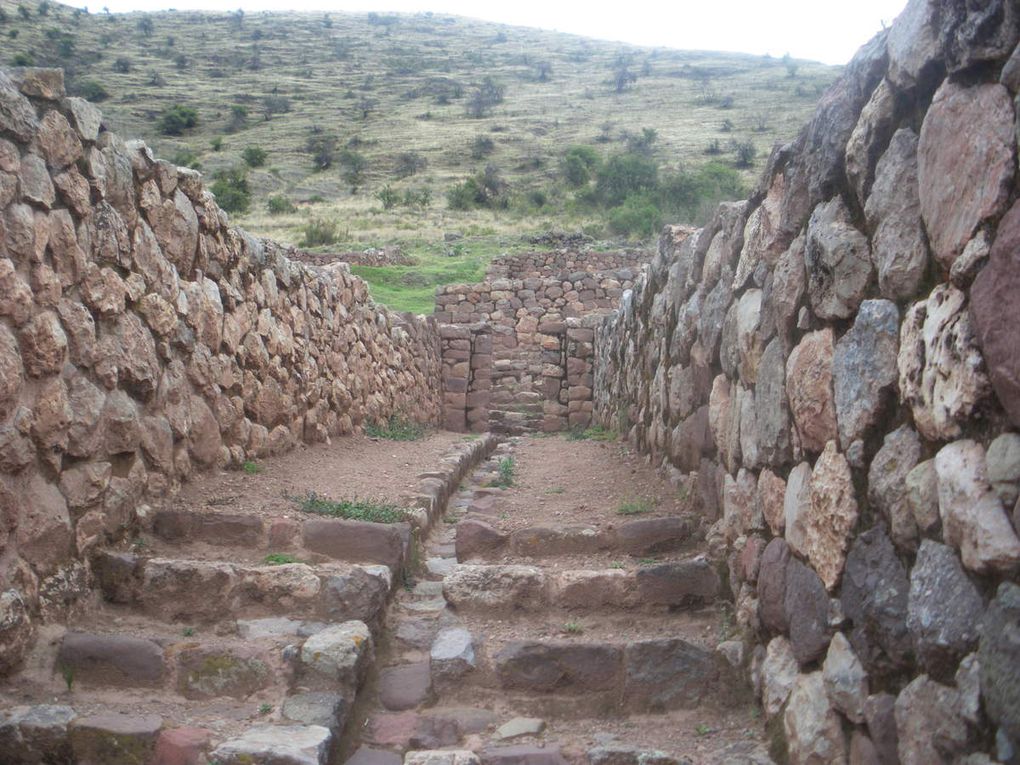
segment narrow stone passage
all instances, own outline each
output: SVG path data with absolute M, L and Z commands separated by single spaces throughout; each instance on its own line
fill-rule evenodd
M 617 442 L 571 441 L 561 436 L 508 439 L 463 483 L 426 542 L 420 580 L 409 581 L 395 596 L 377 655 L 377 671 L 360 697 L 353 733 L 343 754 L 350 765 L 396 765 L 403 763 L 538 765 L 565 763 L 771 763 L 749 692 L 736 676 L 742 653 L 739 642 L 726 640 L 735 627 L 717 570 L 699 553 L 704 539 L 693 515 L 686 511 L 683 490 L 671 486 Z

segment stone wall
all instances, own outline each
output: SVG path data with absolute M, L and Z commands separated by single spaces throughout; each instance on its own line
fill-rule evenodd
M 244 461 L 359 429 L 362 423 L 400 412 L 424 421 L 437 422 L 441 411 L 439 336 L 435 321 L 391 313 L 372 304 L 365 284 L 341 264 L 319 269 L 292 262 L 279 245 L 255 239 L 230 225 L 197 173 L 155 160 L 143 143 L 124 143 L 103 128 L 101 113 L 83 100 L 65 97 L 61 70 L 16 70 L 0 74 L 0 674 L 22 657 L 38 621 L 59 617 L 88 586 L 88 553 L 117 538 L 135 522 L 136 507 L 148 496 L 166 496 L 198 470 L 238 466 Z
M 648 259 L 647 253 L 639 251 L 603 252 L 588 251 L 580 252 L 563 249 L 555 251 L 496 256 L 491 262 L 486 275 L 487 280 L 504 279 L 523 279 L 539 277 L 556 277 L 561 281 L 577 282 L 583 278 L 582 274 L 620 272 L 613 275 L 618 281 L 630 281 L 634 279 Z
M 448 429 L 518 433 L 531 430 L 555 431 L 588 426 L 592 412 L 592 362 L 595 317 L 615 309 L 624 290 L 632 287 L 641 267 L 634 255 L 575 254 L 563 251 L 544 255 L 523 255 L 519 264 L 507 255 L 494 270 L 501 272 L 508 269 L 533 275 L 522 278 L 497 278 L 475 285 L 453 285 L 437 288 L 435 317 L 442 323 L 445 400 L 444 421 Z M 555 276 L 539 276 L 542 271 L 557 271 Z M 611 271 L 599 270 L 604 266 L 614 267 Z
M 709 523 L 709 546 L 726 565 L 746 649 L 745 661 L 780 749 L 794 762 L 949 763 L 971 753 L 988 753 L 1004 762 L 1020 762 L 1020 504 L 1020 205 L 1017 180 L 1018 6 L 1013 2 L 956 3 L 945 0 L 912 0 L 894 26 L 861 49 L 794 143 L 774 149 L 757 192 L 746 202 L 723 204 L 707 227 L 694 233 L 667 228 L 653 264 L 596 332 L 595 417 L 608 426 L 621 428 L 692 496 Z M 967 763 L 991 762 L 976 754 Z

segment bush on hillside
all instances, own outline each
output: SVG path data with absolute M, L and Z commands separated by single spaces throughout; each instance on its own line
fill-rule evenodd
M 654 192 L 658 186 L 658 168 L 656 163 L 648 157 L 632 153 L 620 153 L 610 157 L 599 171 L 596 186 L 597 197 L 606 205 L 612 207 L 620 205 L 627 197 L 644 192 Z
M 249 167 L 254 168 L 262 167 L 265 164 L 268 154 L 266 150 L 257 146 L 248 146 L 242 152 L 242 159 Z
M 176 104 L 163 112 L 158 124 L 161 134 L 175 136 L 183 134 L 187 130 L 193 128 L 198 125 L 198 114 L 195 109 L 180 104 Z
M 600 158 L 597 151 L 592 146 L 578 145 L 569 148 L 564 157 L 562 170 L 564 178 L 572 186 L 577 188 L 587 185 L 598 169 Z
M 338 226 L 336 222 L 322 219 L 313 219 L 304 226 L 301 246 L 305 247 L 309 247 L 329 245 L 336 243 L 338 236 Z
M 217 204 L 224 210 L 231 213 L 243 214 L 249 209 L 251 196 L 245 170 L 241 168 L 233 168 L 229 170 L 219 171 L 214 177 L 214 181 L 210 189 L 216 198 Z
M 288 198 L 282 195 L 275 195 L 268 198 L 267 203 L 267 208 L 269 213 L 275 215 L 284 214 L 288 214 L 296 212 L 296 208 Z
M 622 204 L 609 211 L 609 226 L 612 231 L 618 234 L 643 238 L 652 236 L 663 226 L 663 213 L 659 208 L 653 195 L 647 192 L 632 194 L 625 199 Z

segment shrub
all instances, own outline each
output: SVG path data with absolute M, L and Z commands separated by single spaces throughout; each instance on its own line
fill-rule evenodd
M 118 57 L 114 62 L 112 67 L 115 72 L 123 74 L 129 73 L 132 67 L 131 60 L 125 57 Z
M 241 214 L 246 213 L 250 205 L 250 190 L 244 168 L 231 168 L 233 169 L 218 172 L 210 189 L 214 195 L 219 206 L 227 212 Z
M 733 141 L 733 148 L 736 155 L 735 163 L 737 167 L 744 168 L 750 167 L 753 163 L 756 153 L 756 149 L 753 143 L 749 140 L 745 141 Z
M 497 166 L 489 164 L 484 172 L 466 180 L 448 190 L 447 195 L 448 206 L 452 209 L 459 210 L 468 210 L 477 208 L 494 209 L 505 209 L 509 203 L 507 195 L 507 184 L 502 178 Z
M 324 170 L 330 168 L 333 164 L 335 160 L 338 140 L 334 134 L 321 133 L 313 133 L 308 139 L 306 143 L 306 151 L 312 155 L 314 166 L 316 170 Z
M 273 115 L 278 114 L 287 113 L 291 111 L 291 103 L 289 99 L 285 97 L 277 95 L 268 95 L 263 100 L 263 112 L 266 120 L 269 120 Z
M 663 223 L 663 215 L 651 194 L 639 193 L 627 197 L 622 204 L 609 211 L 609 228 L 617 234 L 642 237 L 651 236 L 661 228 Z
M 342 167 L 342 177 L 351 187 L 351 192 L 356 193 L 364 178 L 364 173 L 367 168 L 367 160 L 363 154 L 346 148 L 340 155 L 340 163 Z
M 658 184 L 658 169 L 656 163 L 647 157 L 632 153 L 623 153 L 612 156 L 599 171 L 596 189 L 598 197 L 610 207 L 620 205 L 628 196 L 638 193 L 655 191 Z
M 338 238 L 338 227 L 336 222 L 322 219 L 313 219 L 304 226 L 301 246 L 306 247 L 310 247 L 334 244 Z
M 211 140 L 210 144 L 212 151 L 217 152 L 221 151 L 223 146 L 223 138 L 218 136 Z
M 467 105 L 467 115 L 473 118 L 480 118 L 488 115 L 491 111 L 492 107 L 503 102 L 505 94 L 505 86 L 497 82 L 491 77 L 486 77 L 469 98 Z
M 411 189 L 405 190 L 402 201 L 404 206 L 409 207 L 423 209 L 427 208 L 430 204 L 432 199 L 432 191 L 428 187 L 414 190 Z
M 569 147 L 564 157 L 563 166 L 563 175 L 567 182 L 575 188 L 587 185 L 598 167 L 600 159 L 598 153 L 593 147 L 581 145 Z
M 148 37 L 152 35 L 154 31 L 154 24 L 151 18 L 146 16 L 137 21 L 137 28 L 144 36 Z
M 101 84 L 93 80 L 85 80 L 78 84 L 75 90 L 80 97 L 93 102 L 101 102 L 109 98 L 109 93 Z
M 28 67 L 33 65 L 33 58 L 28 54 L 23 52 L 19 52 L 12 57 L 11 62 L 12 66 Z
M 310 492 L 304 499 L 298 501 L 301 510 L 307 513 L 316 514 L 345 519 L 381 523 L 397 523 L 405 520 L 405 511 L 397 505 L 356 499 L 335 501 L 320 497 Z
M 198 123 L 198 115 L 195 109 L 180 104 L 176 104 L 163 112 L 159 122 L 159 131 L 165 135 L 181 135 L 184 131 L 195 127 Z
M 173 164 L 182 167 L 186 167 L 197 170 L 201 170 L 201 164 L 197 154 L 189 148 L 185 148 L 176 152 L 172 159 Z
M 493 153 L 495 149 L 495 144 L 493 140 L 487 136 L 479 135 L 473 140 L 471 151 L 471 158 L 478 160 L 482 159 Z
M 265 164 L 268 154 L 266 150 L 257 146 L 248 146 L 242 152 L 242 159 L 249 167 L 254 168 L 261 167 Z
M 395 175 L 399 178 L 403 178 L 415 175 L 417 173 L 424 170 L 427 166 L 427 159 L 416 152 L 405 152 L 398 155 L 395 166 Z
M 369 437 L 397 441 L 413 441 L 422 439 L 427 433 L 427 426 L 400 415 L 393 415 L 382 423 L 370 423 L 365 425 L 365 432 Z
M 384 209 L 389 210 L 396 206 L 400 200 L 400 196 L 398 192 L 394 190 L 387 184 L 383 189 L 379 191 L 376 195 L 382 204 Z
M 267 203 L 268 212 L 275 215 L 282 214 L 287 214 L 296 212 L 296 208 L 288 198 L 282 195 L 275 195 L 268 198 Z

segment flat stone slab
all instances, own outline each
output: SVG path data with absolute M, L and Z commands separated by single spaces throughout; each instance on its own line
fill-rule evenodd
M 0 712 L 0 751 L 16 762 L 50 762 L 59 763 L 69 761 L 71 756 L 68 728 L 76 715 L 71 707 L 59 705 L 34 705 L 9 708 Z
M 344 765 L 401 765 L 402 759 L 400 755 L 389 751 L 371 748 L 362 746 L 349 758 L 346 761 Z
M 328 728 L 337 735 L 343 730 L 350 708 L 350 704 L 345 696 L 336 692 L 323 691 L 321 692 L 306 692 L 286 696 L 282 706 L 282 716 L 288 720 L 305 725 L 316 725 Z
M 252 765 L 256 763 L 270 763 L 274 765 L 327 765 L 332 734 L 328 728 L 321 726 L 282 725 L 278 726 L 267 725 L 251 728 L 240 736 L 223 743 L 211 753 L 210 760 L 222 765 Z
M 542 747 L 531 745 L 522 745 L 487 747 L 481 753 L 482 765 L 566 765 L 566 760 L 562 755 L 558 745 L 553 744 Z
M 340 560 L 356 562 L 370 562 L 386 565 L 395 571 L 402 566 L 410 541 L 410 525 L 406 523 L 386 524 L 334 519 L 313 519 L 304 522 L 302 543 L 306 549 Z
M 382 706 L 391 711 L 402 711 L 416 708 L 426 702 L 431 693 L 431 673 L 429 660 L 386 668 L 381 671 L 379 677 L 379 699 Z
M 481 765 L 478 755 L 469 750 L 429 750 L 427 751 L 410 751 L 405 754 L 404 765 Z
M 554 692 L 575 694 L 616 689 L 620 687 L 623 652 L 619 647 L 607 644 L 528 641 L 513 641 L 506 644 L 493 658 L 494 668 L 502 688 L 542 693 Z
M 105 765 L 145 765 L 153 753 L 163 722 L 159 715 L 147 715 L 135 716 L 107 713 L 93 716 L 77 718 L 70 724 L 70 740 L 74 761 L 80 763 L 101 763 Z
M 162 684 L 165 672 L 164 653 L 161 647 L 149 640 L 124 636 L 73 632 L 65 635 L 58 651 L 56 661 L 56 671 L 73 673 L 74 680 L 89 684 L 139 687 L 157 687 Z
M 516 717 L 498 727 L 494 735 L 495 740 L 510 740 L 525 736 L 532 736 L 540 734 L 546 729 L 546 724 L 544 720 L 539 718 Z

